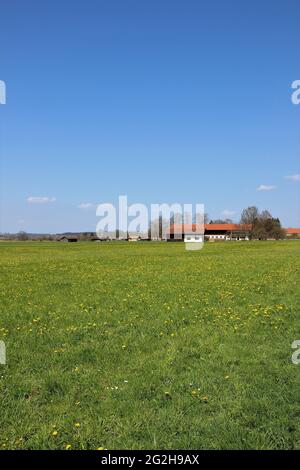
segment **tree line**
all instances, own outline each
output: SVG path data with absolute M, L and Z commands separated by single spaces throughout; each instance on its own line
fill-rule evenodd
M 250 233 L 250 238 L 253 239 L 265 240 L 270 239 L 282 239 L 286 237 L 286 232 L 282 226 L 279 218 L 274 218 L 268 210 L 260 212 L 257 207 L 252 206 L 243 210 L 241 215 L 240 224 L 252 224 L 252 229 Z
M 254 206 L 250 206 L 242 211 L 240 222 L 241 225 L 251 225 L 252 227 L 249 235 L 250 239 L 257 239 L 261 240 L 274 239 L 283 239 L 286 237 L 286 233 L 281 224 L 279 218 L 275 218 L 268 210 L 263 210 L 261 213 L 258 208 Z M 163 238 L 163 233 L 171 225 L 184 223 L 184 216 L 181 214 L 171 214 L 170 220 L 166 220 L 161 216 L 156 220 L 150 222 L 148 233 L 148 237 L 153 237 L 159 239 Z M 18 240 L 21 241 L 32 240 L 49 241 L 57 239 L 57 235 L 44 234 L 46 235 L 29 234 L 23 231 L 16 234 L 2 234 L 2 239 Z M 232 220 L 228 218 L 224 219 L 218 219 L 210 220 L 208 214 L 204 214 L 204 224 L 233 224 Z M 86 241 L 95 239 L 97 233 L 91 232 L 80 232 L 75 234 L 79 240 Z M 195 223 L 197 215 L 192 222 Z M 117 236 L 119 235 L 119 231 L 117 231 Z

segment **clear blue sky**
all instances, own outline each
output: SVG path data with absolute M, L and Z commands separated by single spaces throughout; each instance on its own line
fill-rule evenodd
M 0 79 L 5 80 L 7 88 L 7 105 L 0 106 L 1 190 L 1 231 L 55 232 L 71 230 L 94 230 L 97 221 L 93 207 L 78 208 L 80 204 L 115 202 L 119 194 L 128 194 L 129 202 L 154 203 L 163 202 L 204 203 L 210 216 L 217 219 L 226 210 L 237 220 L 242 208 L 254 204 L 280 217 L 285 226 L 300 226 L 300 112 L 300 107 L 291 103 L 291 83 L 300 77 L 299 49 L 300 39 L 300 0 L 255 0 L 250 2 L 225 0 L 211 2 L 199 0 L 69 0 L 3 0 L 1 4 L 0 55 Z M 27 198 L 50 198 L 41 204 Z M 265 190 L 257 191 L 262 184 Z

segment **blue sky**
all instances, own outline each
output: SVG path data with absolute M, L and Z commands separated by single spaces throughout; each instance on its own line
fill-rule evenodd
M 49 232 L 95 230 L 97 220 L 93 204 L 117 201 L 118 195 L 127 194 L 130 203 L 204 203 L 211 218 L 219 218 L 224 211 L 238 221 L 241 209 L 254 204 L 280 217 L 285 226 L 300 226 L 300 107 L 291 103 L 291 83 L 300 78 L 299 56 L 300 30 L 299 26 L 300 4 L 298 0 L 240 2 L 231 0 L 210 2 L 198 0 L 104 1 L 100 0 L 70 1 L 5 0 L 1 2 L 0 59 L 0 79 L 5 80 L 7 88 L 7 105 L 0 106 L 1 196 L 1 231 Z

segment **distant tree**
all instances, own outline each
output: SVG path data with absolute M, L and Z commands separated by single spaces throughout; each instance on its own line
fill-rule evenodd
M 170 222 L 171 221 L 164 219 L 161 214 L 158 219 L 151 221 L 149 226 L 148 233 L 149 238 L 157 239 L 161 239 L 164 238 L 166 232 L 170 226 Z
M 260 215 L 260 218 L 265 221 L 271 219 L 272 219 L 272 215 L 271 214 L 268 210 L 264 210 Z
M 252 224 L 252 229 L 250 234 L 250 238 L 252 239 L 261 240 L 265 240 L 268 238 L 266 229 L 263 220 L 260 218 L 258 218 L 254 220 Z
M 209 217 L 207 213 L 204 213 L 204 219 L 203 223 L 206 224 L 210 223 L 209 222 Z M 193 218 L 193 224 L 195 224 L 196 223 L 198 214 L 196 214 Z
M 267 210 L 265 210 L 260 213 L 258 209 L 254 206 L 248 208 L 243 210 L 241 218 L 241 224 L 252 224 L 252 229 L 250 233 L 250 238 L 253 239 L 265 240 L 270 239 L 280 239 L 285 238 L 285 232 L 281 225 L 280 219 L 273 217 L 271 213 Z
M 22 241 L 27 241 L 29 238 L 26 232 L 24 231 L 20 231 L 17 235 L 17 240 Z
M 264 222 L 265 229 L 267 234 L 267 238 L 270 238 L 278 240 L 279 239 L 284 239 L 286 234 L 285 235 L 285 231 L 282 227 L 279 218 L 269 218 L 262 222 Z
M 209 223 L 216 224 L 231 224 L 233 223 L 232 219 L 226 218 L 228 219 L 219 219 L 213 220 Z
M 81 232 L 78 234 L 76 234 L 78 237 L 80 241 L 89 241 L 96 237 L 96 234 L 93 232 Z
M 243 224 L 252 224 L 260 218 L 260 216 L 258 208 L 254 206 L 252 206 L 247 208 L 242 211 L 240 223 Z
M 184 218 L 182 214 L 178 213 L 174 213 L 176 214 L 172 214 L 170 218 L 170 225 L 179 224 L 183 223 Z

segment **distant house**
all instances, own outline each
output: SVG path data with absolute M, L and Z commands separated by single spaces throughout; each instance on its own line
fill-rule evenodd
M 300 238 L 300 228 L 288 228 L 284 230 L 287 232 L 286 233 L 286 237 L 290 239 L 290 238 L 297 239 L 295 238 Z
M 224 240 L 228 241 L 233 240 L 237 241 L 246 240 L 246 241 L 250 239 L 250 233 L 252 229 L 252 224 L 205 224 L 205 236 L 210 240 Z
M 129 235 L 128 238 L 128 242 L 137 242 L 142 240 L 142 237 L 139 235 Z
M 205 224 L 202 230 L 197 229 L 197 224 L 175 224 L 171 225 L 166 237 L 170 241 L 199 242 L 203 242 L 203 238 L 214 241 L 228 240 L 249 240 L 252 225 L 230 224 Z
M 78 239 L 76 237 L 66 236 L 62 236 L 58 238 L 57 241 L 67 243 L 71 243 L 78 242 Z
M 171 225 L 169 231 L 167 231 L 166 236 L 169 241 L 183 241 L 186 243 L 203 243 L 204 239 L 203 226 L 199 228 L 196 224 L 175 224 Z

